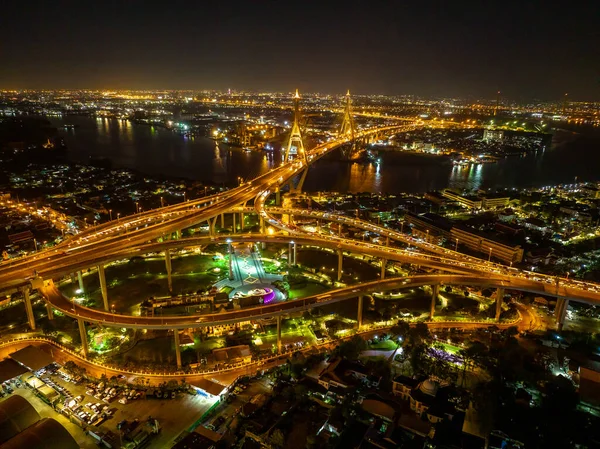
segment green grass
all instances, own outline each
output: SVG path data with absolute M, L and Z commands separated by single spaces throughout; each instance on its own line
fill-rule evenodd
M 445 343 L 440 343 L 440 344 L 447 353 L 452 354 L 458 354 L 461 349 L 460 347 Z
M 308 284 L 304 287 L 296 289 L 290 289 L 289 294 L 289 299 L 296 299 L 318 294 L 323 292 L 327 290 L 327 287 L 314 283 L 306 283 Z
M 385 341 L 380 341 L 372 343 L 369 347 L 370 350 L 381 350 L 383 351 L 394 350 L 397 348 L 397 344 L 393 341 L 392 340 L 389 340 Z

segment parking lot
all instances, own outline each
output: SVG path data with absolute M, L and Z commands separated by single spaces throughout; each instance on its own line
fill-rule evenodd
M 161 432 L 153 438 L 147 448 L 161 448 L 170 447 L 171 444 L 180 433 L 188 428 L 201 417 L 204 413 L 213 403 L 201 395 L 192 395 L 185 393 L 178 393 L 174 399 L 144 399 L 143 396 L 137 399 L 129 401 L 125 404 L 118 403 L 123 394 L 117 394 L 108 403 L 89 394 L 89 385 L 85 383 L 74 384 L 63 379 L 58 375 L 54 374 L 49 376 L 50 381 L 60 387 L 72 398 L 82 396 L 81 400 L 77 401 L 80 409 L 84 410 L 88 413 L 95 413 L 91 406 L 99 403 L 101 408 L 107 407 L 111 412 L 111 416 L 99 425 L 100 430 L 109 430 L 118 436 L 117 424 L 123 420 L 132 421 L 138 418 L 141 423 L 151 416 L 159 421 Z M 94 441 L 89 435 L 86 439 L 90 446 L 94 448 Z M 58 415 L 52 408 L 44 403 L 40 404 Z M 73 427 L 77 427 L 83 435 L 82 430 L 74 424 L 69 423 Z M 68 424 L 68 418 L 62 417 Z

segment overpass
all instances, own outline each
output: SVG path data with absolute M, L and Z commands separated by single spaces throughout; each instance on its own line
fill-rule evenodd
M 339 258 L 338 274 L 341 272 L 344 252 L 365 254 L 374 257 L 442 269 L 451 273 L 383 279 L 384 270 L 380 280 L 341 288 L 325 293 L 287 302 L 221 313 L 184 316 L 142 317 L 116 314 L 80 306 L 64 297 L 51 279 L 78 268 L 78 266 L 60 267 L 47 273 L 47 280 L 35 279 L 33 283 L 43 295 L 49 306 L 78 320 L 82 338 L 85 341 L 85 322 L 117 327 L 156 329 L 175 329 L 211 326 L 276 317 L 280 336 L 281 315 L 303 311 L 307 309 L 359 297 L 358 318 L 359 328 L 362 323 L 362 297 L 367 294 L 394 289 L 416 287 L 427 285 L 432 287 L 430 318 L 434 316 L 437 297 L 441 285 L 475 285 L 497 289 L 496 300 L 496 320 L 500 315 L 505 289 L 554 296 L 565 303 L 565 297 L 584 302 L 595 302 L 597 294 L 559 283 L 549 283 L 542 279 L 530 279 L 515 272 L 495 273 L 482 273 L 481 266 L 425 254 L 332 236 L 271 236 L 260 234 L 244 234 L 227 236 L 172 240 L 144 245 L 135 249 L 126 248 L 119 252 L 100 256 L 92 262 L 102 265 L 111 261 L 146 253 L 198 246 L 214 243 L 255 242 L 272 242 L 296 245 L 324 247 L 336 250 Z M 560 313 L 567 311 L 565 304 Z M 86 260 L 80 264 L 90 264 Z
M 401 249 L 333 236 L 319 235 L 308 235 L 292 225 L 285 224 L 274 218 L 273 214 L 286 214 L 284 209 L 265 210 L 264 204 L 267 197 L 274 193 L 277 199 L 281 186 L 300 175 L 300 187 L 309 165 L 334 150 L 357 139 L 369 139 L 414 129 L 425 122 L 395 124 L 360 130 L 345 126 L 350 130 L 324 142 L 293 160 L 286 160 L 278 167 L 254 179 L 226 192 L 137 214 L 87 229 L 62 244 L 29 257 L 0 263 L 0 288 L 4 291 L 22 289 L 30 322 L 34 326 L 29 290 L 30 286 L 40 289 L 49 305 L 77 319 L 83 336 L 85 335 L 85 321 L 125 327 L 164 328 L 175 329 L 211 325 L 285 314 L 355 297 L 361 297 L 371 289 L 404 285 L 411 282 L 426 282 L 434 287 L 433 297 L 442 283 L 458 283 L 498 287 L 497 316 L 505 288 L 558 297 L 557 314 L 559 324 L 563 321 L 569 299 L 590 303 L 600 303 L 600 285 L 541 275 L 490 263 L 426 243 L 416 241 L 398 233 L 357 220 L 349 223 L 435 254 L 429 255 Z M 296 301 L 233 312 L 217 317 L 201 316 L 158 318 L 162 320 L 111 314 L 74 305 L 59 293 L 51 280 L 89 267 L 97 265 L 106 311 L 108 306 L 104 265 L 110 261 L 154 251 L 165 251 L 165 259 L 170 267 L 170 249 L 224 241 L 214 236 L 216 220 L 219 215 L 244 205 L 254 200 L 254 208 L 263 222 L 270 222 L 290 235 L 270 237 L 265 235 L 229 236 L 232 241 L 269 241 L 317 246 L 335 249 L 338 254 L 338 278 L 341 271 L 344 251 L 363 253 L 382 260 L 381 280 L 374 285 L 363 284 Z M 432 275 L 428 278 L 384 280 L 387 260 L 433 267 L 453 274 Z M 165 242 L 149 243 L 203 222 L 208 222 L 211 238 L 169 240 Z M 337 216 L 335 220 L 341 223 L 345 220 Z M 310 217 L 310 213 L 296 212 Z
M 277 188 L 307 168 L 312 163 L 349 141 L 347 137 L 328 141 L 314 148 L 307 157 L 306 162 L 299 160 L 290 161 L 226 193 L 145 212 L 87 229 L 81 234 L 55 247 L 24 258 L 6 261 L 0 264 L 0 290 L 11 291 L 28 285 L 31 277 L 40 272 L 47 271 L 47 267 L 54 265 L 63 265 L 65 261 L 94 259 L 98 253 L 108 253 L 127 247 L 131 247 L 172 234 L 207 221 L 213 233 L 217 216 L 228 211 L 234 207 L 252 200 L 263 191 Z M 357 133 L 357 137 L 390 133 L 413 129 L 416 125 L 401 124 L 365 130 Z

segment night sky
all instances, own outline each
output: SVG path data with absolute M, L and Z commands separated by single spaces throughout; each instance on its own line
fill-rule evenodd
M 297 87 L 303 91 L 340 93 L 349 88 L 355 93 L 408 94 L 427 96 L 493 97 L 499 89 L 505 98 L 559 100 L 566 91 L 572 100 L 600 100 L 600 1 L 430 1 L 371 0 L 367 1 L 232 1 L 220 0 L 168 1 L 8 0 L 0 5 L 0 88 L 250 89 L 288 92 Z

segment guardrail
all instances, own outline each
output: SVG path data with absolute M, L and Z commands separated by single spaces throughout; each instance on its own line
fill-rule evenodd
M 21 337 L 0 342 L 0 347 L 29 342 L 39 342 L 48 343 L 62 350 L 80 361 L 94 366 L 98 368 L 132 376 L 155 378 L 169 378 L 177 379 L 187 376 L 204 376 L 222 374 L 244 368 L 259 367 L 268 363 L 289 357 L 298 352 L 303 352 L 328 346 L 338 341 L 350 338 L 354 336 L 381 330 L 391 329 L 394 324 L 387 323 L 368 325 L 359 331 L 353 332 L 337 340 L 332 339 L 320 342 L 299 349 L 270 356 L 261 357 L 249 363 L 241 363 L 233 364 L 225 368 L 186 371 L 162 372 L 137 371 L 109 364 L 100 363 L 92 359 L 87 359 L 77 352 L 50 337 L 40 336 Z M 519 317 L 511 322 L 497 323 L 484 320 L 462 321 L 447 320 L 443 321 L 430 321 L 425 323 L 443 327 L 445 326 L 452 327 L 458 325 L 473 325 L 486 326 L 495 325 L 501 328 L 510 326 L 520 322 L 522 318 L 519 311 Z M 414 325 L 418 321 L 414 321 L 409 324 Z

